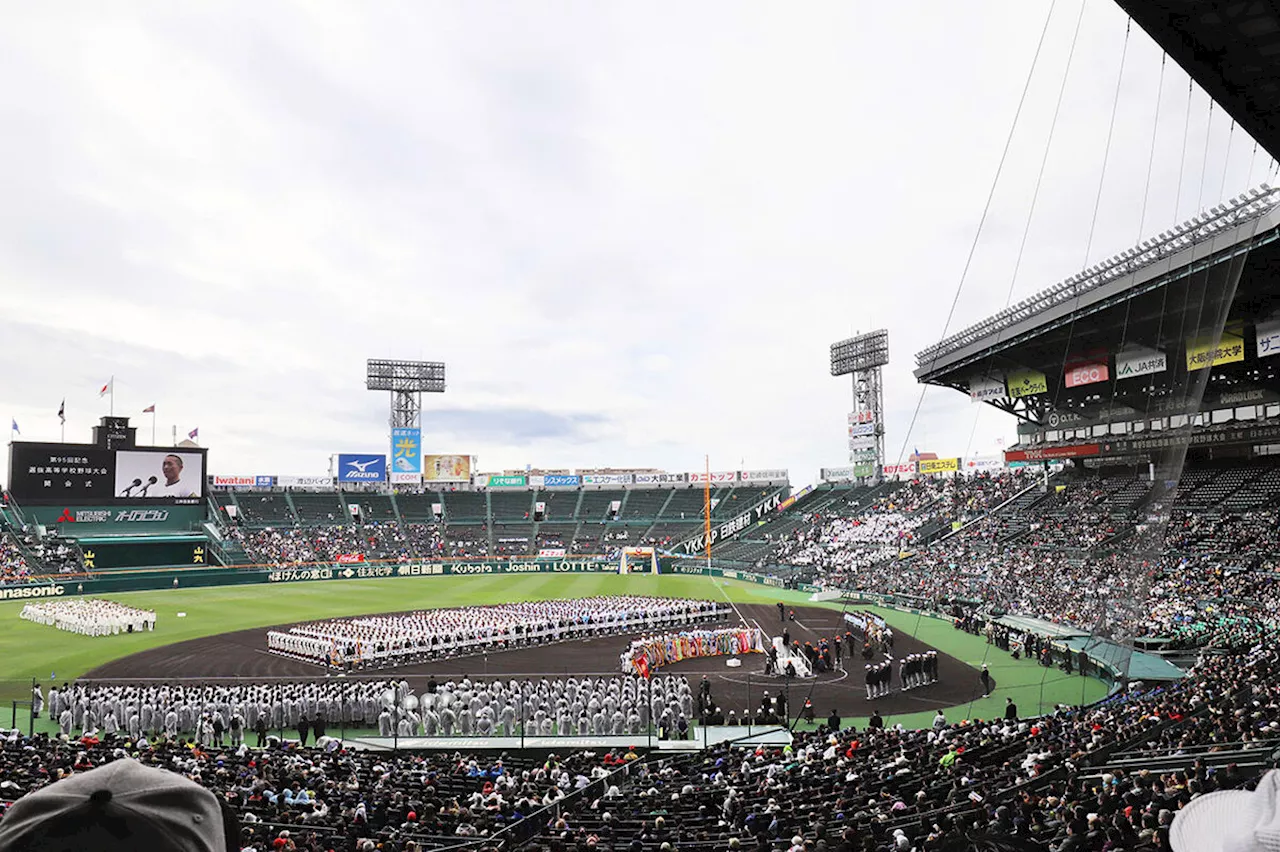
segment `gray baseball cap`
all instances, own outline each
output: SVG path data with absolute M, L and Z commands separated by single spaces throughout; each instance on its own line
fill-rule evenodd
M 219 801 L 212 792 L 178 774 L 146 766 L 133 759 L 120 759 L 89 771 L 78 773 L 35 791 L 13 803 L 0 820 L 0 848 L 6 852 L 58 852 L 148 850 L 156 852 L 227 852 L 228 830 Z M 230 842 L 239 840 L 234 831 Z

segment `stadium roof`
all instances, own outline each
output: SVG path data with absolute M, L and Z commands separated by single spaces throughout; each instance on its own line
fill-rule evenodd
M 1280 239 L 1280 190 L 1264 185 L 1096 265 L 927 348 L 916 355 L 918 381 L 968 390 L 969 380 L 996 371 L 1036 369 L 1046 373 L 1060 373 L 1067 358 L 1076 353 L 1131 344 L 1163 348 L 1198 330 L 1216 296 L 1214 277 L 1198 274 L 1236 258 L 1248 258 L 1248 266 L 1280 264 L 1280 251 L 1257 255 L 1257 250 Z M 1249 306 L 1250 316 L 1263 317 L 1280 306 L 1280 293 L 1273 283 L 1277 276 L 1245 273 L 1234 301 L 1238 310 L 1251 290 L 1256 298 Z M 1175 306 L 1184 306 L 1182 317 L 1175 314 Z
M 1280 159 L 1280 21 L 1274 3 L 1239 0 L 1117 0 L 1118 5 L 1272 156 Z

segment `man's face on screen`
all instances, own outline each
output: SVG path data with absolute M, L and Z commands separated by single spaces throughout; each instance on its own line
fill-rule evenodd
M 162 471 L 168 483 L 172 483 L 178 480 L 182 471 L 182 464 L 180 459 L 173 455 L 169 455 L 164 458 L 162 465 Z

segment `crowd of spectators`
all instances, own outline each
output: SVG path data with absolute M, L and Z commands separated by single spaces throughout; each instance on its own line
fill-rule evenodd
M 239 527 L 232 528 L 231 535 L 255 564 L 292 565 L 345 560 L 384 558 L 393 559 L 407 554 L 406 540 L 398 525 L 391 523 L 366 522 L 363 526 L 349 525 L 314 526 L 250 530 Z
M 25 582 L 31 573 L 30 567 L 12 535 L 8 533 L 1 533 L 0 538 L 0 584 L 12 584 Z
M 408 850 L 476 838 L 478 847 L 503 828 L 517 826 L 551 851 L 716 852 L 723 850 L 837 850 L 841 852 L 940 850 L 966 835 L 998 836 L 1022 849 L 1084 850 L 1169 849 L 1168 830 L 1179 810 L 1199 795 L 1246 785 L 1251 775 L 1231 765 L 1215 770 L 1195 755 L 1207 749 L 1263 756 L 1280 744 L 1280 657 L 1273 646 L 1260 645 L 1201 659 L 1183 682 L 1118 694 L 1087 709 L 1060 708 L 1048 716 L 1022 718 L 1011 701 L 1001 719 L 938 719 L 926 730 L 886 727 L 876 715 L 864 729 L 842 727 L 837 717 L 784 747 L 719 745 L 675 759 L 641 759 L 633 750 L 582 752 L 563 758 L 352 752 L 329 739 L 318 749 L 270 738 L 266 750 L 163 736 L 88 733 L 83 738 L 7 735 L 0 753 L 0 798 L 13 799 L 57 778 L 126 756 L 185 775 L 212 789 L 236 811 L 243 826 L 241 849 Z M 1112 767 L 1119 760 L 1186 756 L 1176 771 L 1150 772 Z
M 1041 618 L 1103 634 L 1170 638 L 1176 647 L 1246 643 L 1280 625 L 1280 512 L 1267 508 L 1238 512 L 1173 507 L 1165 525 L 1158 510 L 1137 505 L 1147 488 L 1131 477 L 1108 479 L 1058 477 L 1037 489 L 1034 477 L 959 477 L 913 482 L 863 504 L 835 502 L 789 529 L 766 563 L 815 572 L 818 585 L 902 597 L 941 610 L 956 598 L 985 608 Z M 933 541 L 920 541 L 919 532 L 933 530 Z

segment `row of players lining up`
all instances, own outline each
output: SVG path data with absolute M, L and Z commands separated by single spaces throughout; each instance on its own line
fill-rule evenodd
M 295 625 L 286 632 L 270 631 L 267 637 L 268 651 L 332 667 L 394 665 L 422 659 L 435 659 L 527 645 L 542 645 L 603 634 L 647 631 L 661 627 L 696 624 L 726 617 L 728 608 L 710 601 L 633 596 L 606 596 L 582 599 L 541 601 L 420 611 L 395 615 L 373 615 Z
M 670 735 L 686 731 L 696 708 L 693 694 L 685 677 L 666 675 L 645 681 L 636 677 L 493 680 L 428 681 L 425 693 L 418 695 L 406 680 L 337 681 L 219 686 L 147 686 L 76 683 L 48 690 L 48 710 L 65 736 L 74 732 L 161 736 L 195 733 L 202 745 L 221 744 L 226 734 L 238 745 L 246 731 L 257 731 L 260 745 L 269 731 L 297 730 L 303 742 L 309 729 L 319 733 L 327 727 L 377 728 L 381 736 L 475 736 L 640 734 L 653 726 Z M 33 712 L 38 717 L 46 703 L 37 684 L 33 692 Z
M 156 615 L 155 611 L 133 608 L 110 600 L 76 598 L 25 604 L 19 616 L 23 619 L 62 630 L 90 636 L 107 636 L 155 629 Z

